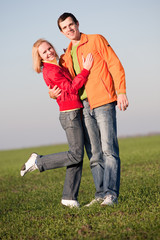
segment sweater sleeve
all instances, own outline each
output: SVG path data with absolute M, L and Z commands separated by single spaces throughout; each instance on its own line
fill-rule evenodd
M 84 85 L 87 80 L 88 74 L 89 76 L 89 71 L 85 69 L 82 70 L 80 74 L 79 74 L 72 80 L 70 75 L 68 71 L 62 68 L 58 70 L 60 71 L 54 71 L 50 70 L 47 72 L 47 76 L 48 80 L 49 80 L 47 85 L 57 85 L 60 89 L 69 93 L 73 93 L 78 94 L 78 90 Z
M 107 41 L 103 36 L 99 35 L 98 35 L 97 39 L 98 43 L 97 46 L 99 46 L 98 49 L 98 51 L 101 56 L 107 64 L 108 69 L 111 75 L 115 85 L 115 87 L 117 94 L 122 93 L 126 93 L 126 87 L 125 76 L 125 72 L 123 67 L 119 59 Z

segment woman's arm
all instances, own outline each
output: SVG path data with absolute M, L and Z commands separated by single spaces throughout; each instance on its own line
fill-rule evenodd
M 88 74 L 89 76 L 89 71 L 92 66 L 93 62 L 93 59 L 92 54 L 88 54 L 86 58 L 82 57 L 83 63 L 83 67 L 84 67 L 81 73 L 79 74 L 72 80 L 70 74 L 64 70 L 63 69 L 63 68 L 58 71 L 55 72 L 49 71 L 47 74 L 48 79 L 55 85 L 57 85 L 61 90 L 66 91 L 70 93 L 75 93 L 77 94 L 79 89 L 82 87 L 87 80 Z M 52 91 L 52 98 L 58 97 L 57 96 L 59 94 L 55 93 L 56 96 L 54 96 Z M 51 90 L 51 87 L 50 88 Z

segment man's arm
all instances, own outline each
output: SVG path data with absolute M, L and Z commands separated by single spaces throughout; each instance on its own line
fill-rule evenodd
M 56 84 L 51 90 L 51 86 L 49 84 L 48 90 L 49 88 L 49 93 L 48 91 L 50 98 L 57 99 L 61 94 L 61 90 Z
M 103 36 L 99 36 L 98 41 L 99 39 L 99 52 L 102 57 L 106 62 L 108 67 L 108 69 L 112 76 L 115 86 L 116 91 L 118 96 L 117 97 L 117 104 L 119 109 L 123 111 L 125 111 L 127 108 L 129 104 L 126 94 L 126 89 L 125 74 L 124 69 L 119 59 L 112 48 L 111 47 Z
M 123 93 L 124 95 L 126 92 L 126 88 L 125 73 L 124 69 L 119 59 L 114 51 L 107 41 L 102 35 L 98 35 L 97 39 L 97 48 L 99 53 L 101 57 L 107 64 L 108 70 L 110 73 L 114 82 L 116 92 L 119 94 Z

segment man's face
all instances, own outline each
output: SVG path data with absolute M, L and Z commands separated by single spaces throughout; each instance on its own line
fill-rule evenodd
M 79 41 L 80 39 L 79 24 L 79 23 L 76 24 L 71 17 L 69 17 L 64 20 L 65 21 L 60 22 L 61 32 L 68 38 L 72 41 L 72 40 Z

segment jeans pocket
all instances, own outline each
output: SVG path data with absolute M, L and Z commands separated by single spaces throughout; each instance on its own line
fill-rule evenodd
M 59 116 L 59 120 L 63 129 L 65 130 L 66 126 L 65 128 L 67 120 L 67 116 L 66 113 L 62 112 L 60 112 Z
M 69 112 L 69 117 L 72 122 L 74 119 L 78 118 L 78 117 L 80 113 L 80 111 L 79 110 L 76 110 Z
M 70 127 L 75 126 L 75 124 L 78 125 L 80 121 L 80 110 L 73 110 L 75 111 L 64 112 L 60 112 L 60 114 L 59 118 L 62 128 L 65 130 Z

